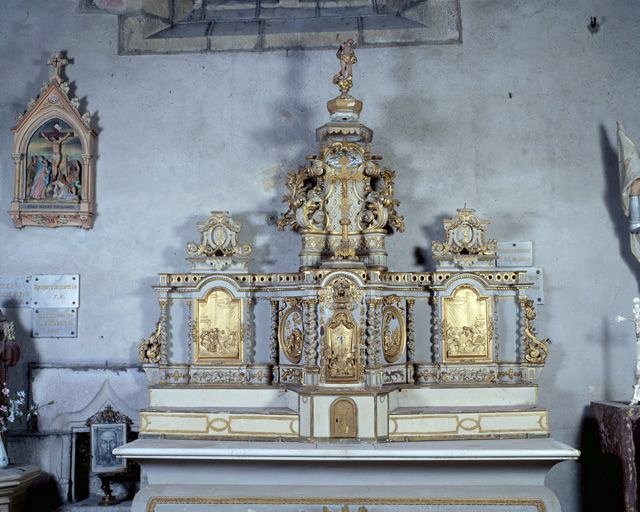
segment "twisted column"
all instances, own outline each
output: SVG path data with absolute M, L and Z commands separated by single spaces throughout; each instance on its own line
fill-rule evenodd
M 278 299 L 273 299 L 271 302 L 271 332 L 269 350 L 269 362 L 272 364 L 278 364 L 279 346 L 278 341 L 279 319 L 280 304 Z
M 416 347 L 415 338 L 415 322 L 414 313 L 415 303 L 415 299 L 411 298 L 406 299 L 406 319 L 407 351 L 407 357 L 408 361 L 415 361 L 415 351 Z
M 305 346 L 304 349 L 304 361 L 307 366 L 317 366 L 318 352 L 317 323 L 317 313 L 316 311 L 317 299 L 313 298 L 303 299 L 303 313 L 304 319 L 303 321 Z

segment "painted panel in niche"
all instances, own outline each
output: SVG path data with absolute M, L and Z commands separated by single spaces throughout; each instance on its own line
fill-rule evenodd
M 296 364 L 300 362 L 302 356 L 303 342 L 302 319 L 302 311 L 297 307 L 292 307 L 285 312 L 280 321 L 278 337 L 280 346 L 286 358 L 291 362 Z
M 326 329 L 325 346 L 325 373 L 327 382 L 357 382 L 359 374 L 358 343 L 358 330 L 356 324 L 350 314 L 344 311 L 337 313 L 333 316 Z
M 205 298 L 196 301 L 195 328 L 195 343 L 196 347 L 195 358 L 195 363 L 241 363 L 243 352 L 243 308 L 242 299 L 234 298 L 231 293 L 224 289 L 212 289 Z
M 26 187 L 25 196 L 28 202 L 39 201 L 62 201 L 77 202 L 81 200 L 82 160 L 82 148 L 81 141 L 78 135 L 70 125 L 60 118 L 52 118 L 35 130 L 29 141 L 27 149 L 27 156 Z
M 493 327 L 491 319 L 491 308 L 490 297 L 483 296 L 473 286 L 463 285 L 455 289 L 451 295 L 443 299 L 443 322 L 442 326 L 443 338 L 443 361 L 450 361 L 488 362 L 492 360 L 492 349 Z
M 382 335 L 383 337 L 383 352 L 386 361 L 390 363 L 397 362 L 405 351 L 406 341 L 406 330 L 403 311 L 393 306 L 386 306 L 383 311 Z

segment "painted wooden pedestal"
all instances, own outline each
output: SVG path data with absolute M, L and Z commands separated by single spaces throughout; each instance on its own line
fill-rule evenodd
M 26 510 L 24 506 L 25 496 L 27 490 L 29 486 L 40 474 L 40 470 L 34 466 L 10 466 L 5 469 L 0 469 L 0 512 L 21 512 Z
M 347 505 L 352 512 L 397 512 L 418 510 L 422 512 L 449 512 L 486 510 L 512 512 L 561 512 L 557 497 L 544 484 L 546 474 L 558 462 L 577 459 L 579 451 L 550 439 L 481 440 L 477 441 L 441 441 L 345 444 L 341 443 L 263 442 L 150 439 L 142 439 L 116 449 L 116 455 L 137 461 L 143 469 L 143 486 L 133 501 L 132 512 L 248 512 L 300 512 L 341 511 Z

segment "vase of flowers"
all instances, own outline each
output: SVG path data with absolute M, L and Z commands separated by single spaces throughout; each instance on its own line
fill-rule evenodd
M 39 409 L 43 406 L 34 405 L 28 406 L 26 402 L 26 395 L 25 391 L 18 391 L 12 396 L 6 383 L 3 383 L 0 392 L 0 434 L 4 434 L 12 423 L 18 422 L 23 420 L 28 420 L 33 416 L 37 416 Z M 4 438 L 0 443 L 0 469 L 8 468 L 9 461 L 4 441 Z M 54 402 L 50 402 L 44 405 L 51 405 Z

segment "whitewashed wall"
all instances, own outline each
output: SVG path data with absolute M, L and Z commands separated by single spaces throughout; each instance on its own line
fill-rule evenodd
M 629 311 L 632 297 L 637 294 L 640 264 L 631 258 L 617 194 L 617 158 L 615 152 L 615 120 L 622 119 L 630 136 L 640 141 L 640 4 L 629 0 L 546 0 L 528 1 L 462 0 L 463 45 L 360 50 L 353 93 L 365 101 L 363 119 L 374 131 L 375 150 L 397 173 L 397 192 L 409 228 L 389 245 L 393 269 L 419 269 L 415 254 L 430 245 L 429 234 L 439 233 L 440 220 L 466 203 L 493 220 L 492 233 L 501 241 L 534 240 L 536 264 L 545 267 L 546 305 L 539 310 L 538 331 L 554 341 L 540 391 L 540 401 L 550 409 L 554 438 L 579 446 L 583 413 L 590 400 L 629 398 L 633 381 L 634 351 L 631 328 L 614 323 L 615 314 Z M 256 268 L 293 271 L 297 265 L 298 240 L 265 224 L 265 217 L 280 207 L 284 172 L 297 167 L 315 147 L 313 130 L 328 119 L 323 103 L 336 93 L 329 81 L 338 64 L 332 51 L 119 57 L 117 53 L 117 17 L 77 12 L 77 0 L 1 0 L 0 15 L 0 204 L 7 210 L 12 197 L 11 133 L 15 112 L 23 108 L 49 73 L 43 64 L 53 49 L 64 49 L 74 61 L 67 73 L 93 113 L 100 136 L 97 169 L 98 216 L 93 230 L 14 228 L 7 214 L 0 217 L 0 274 L 80 273 L 81 303 L 78 339 L 21 339 L 25 353 L 13 384 L 26 385 L 26 362 L 65 364 L 94 363 L 124 364 L 135 362 L 137 341 L 151 332 L 159 311 L 151 286 L 157 272 L 186 269 L 183 247 L 197 235 L 194 223 L 214 209 L 228 209 L 243 219 L 256 243 Z M 579 511 L 580 464 L 564 463 L 552 472 L 548 483 L 559 495 L 565 512 Z M 603 26 L 595 36 L 586 30 L 590 16 L 598 16 Z

